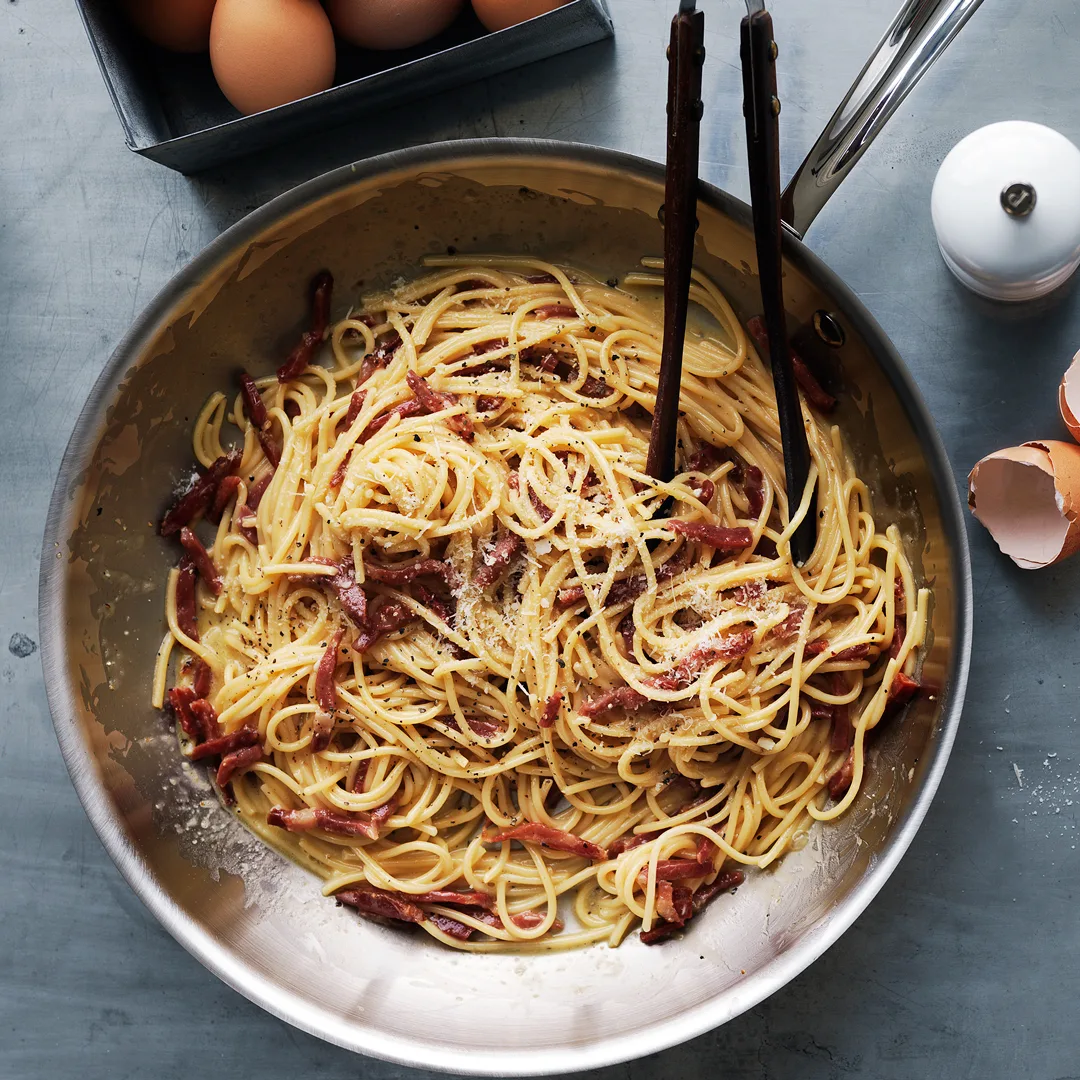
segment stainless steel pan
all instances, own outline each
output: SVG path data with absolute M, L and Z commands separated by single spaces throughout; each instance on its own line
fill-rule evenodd
M 219 977 L 279 1017 L 344 1047 L 408 1064 L 475 1074 L 522 1075 L 586 1069 L 654 1052 L 725 1022 L 780 987 L 835 942 L 881 888 L 918 829 L 941 777 L 960 714 L 971 642 L 971 588 L 962 513 L 943 449 L 919 393 L 889 342 L 853 294 L 793 236 L 787 246 L 785 291 L 792 321 L 809 325 L 824 311 L 826 336 L 844 340 L 831 355 L 845 388 L 839 419 L 874 490 L 879 517 L 900 524 L 921 577 L 935 588 L 931 635 L 922 672 L 940 691 L 918 701 L 876 741 L 869 779 L 852 812 L 770 873 L 754 874 L 734 898 L 709 910 L 682 942 L 537 956 L 462 956 L 423 939 L 365 922 L 320 898 L 316 880 L 263 847 L 217 804 L 201 772 L 181 763 L 169 724 L 148 705 L 150 674 L 163 631 L 162 584 L 175 555 L 153 529 L 171 489 L 190 469 L 190 424 L 210 390 L 229 385 L 236 366 L 264 372 L 278 362 L 304 320 L 305 286 L 314 268 L 330 267 L 343 295 L 410 273 L 424 254 L 443 250 L 529 252 L 613 274 L 633 268 L 642 254 L 661 252 L 662 170 L 656 164 L 610 151 L 563 144 L 494 140 L 437 145 L 393 154 L 335 171 L 280 197 L 225 232 L 172 281 L 136 322 L 99 379 L 77 423 L 55 489 L 43 547 L 40 602 L 45 676 L 57 733 L 72 780 L 100 837 L 129 883 L 167 929 Z M 890 71 L 919 69 L 976 4 L 910 3 L 881 46 L 876 72 L 797 178 L 788 196 L 795 228 L 804 228 L 873 128 Z M 748 207 L 717 189 L 702 185 L 697 263 L 721 283 L 744 318 L 755 313 L 754 248 Z

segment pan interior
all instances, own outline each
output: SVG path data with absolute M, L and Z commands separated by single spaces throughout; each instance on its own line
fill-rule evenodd
M 838 419 L 874 496 L 876 517 L 900 525 L 918 576 L 936 590 L 923 676 L 943 691 L 917 702 L 877 740 L 870 776 L 851 813 L 768 872 L 752 873 L 736 896 L 718 901 L 683 940 L 650 949 L 637 943 L 531 957 L 457 954 L 428 940 L 359 920 L 320 897 L 318 881 L 260 844 L 219 806 L 201 770 L 181 762 L 171 728 L 149 705 L 150 676 L 164 629 L 162 586 L 174 554 L 153 529 L 169 493 L 191 473 L 190 431 L 196 412 L 212 390 L 232 386 L 236 368 L 266 373 L 288 352 L 306 318 L 306 282 L 322 266 L 334 272 L 339 300 L 413 274 L 429 252 L 530 253 L 611 276 L 635 269 L 641 256 L 661 254 L 662 177 L 657 167 L 623 158 L 521 151 L 408 158 L 372 174 L 342 171 L 272 204 L 222 237 L 165 291 L 118 351 L 78 424 L 54 499 L 42 572 L 47 680 L 61 744 L 81 796 L 113 857 L 146 902 L 177 937 L 229 983 L 296 1025 L 353 1049 L 413 1064 L 470 1073 L 517 1074 L 591 1067 L 654 1051 L 719 1024 L 778 988 L 826 948 L 865 906 L 907 845 L 937 783 L 959 710 L 966 653 L 966 561 L 954 500 L 926 417 L 891 353 L 882 359 L 879 332 L 851 298 L 794 245 L 784 282 L 789 313 L 804 324 L 819 310 L 831 311 L 845 331 L 845 345 L 827 356 L 848 389 Z M 743 319 L 756 311 L 753 243 L 740 204 L 707 190 L 701 202 L 697 265 L 720 284 Z

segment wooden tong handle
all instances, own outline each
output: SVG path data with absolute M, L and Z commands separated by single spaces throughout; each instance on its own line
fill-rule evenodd
M 776 76 L 776 48 L 771 15 L 763 9 L 743 18 L 741 26 L 741 51 L 753 221 L 765 323 L 783 447 L 790 515 L 797 509 L 807 484 L 811 461 L 787 335 L 782 284 L 782 235 L 779 168 L 779 104 Z M 791 540 L 792 560 L 799 566 L 808 562 L 816 542 L 816 505 L 814 500 Z
M 646 471 L 655 479 L 666 483 L 675 475 L 676 442 L 683 350 L 696 228 L 699 139 L 702 111 L 701 92 L 704 57 L 704 14 L 700 11 L 680 11 L 672 21 L 668 59 L 669 63 L 666 180 L 663 217 L 664 233 L 664 332 L 662 356 Z

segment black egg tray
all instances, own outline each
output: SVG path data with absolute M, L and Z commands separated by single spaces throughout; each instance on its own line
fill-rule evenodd
M 146 42 L 128 24 L 115 0 L 77 0 L 83 22 L 131 150 L 183 173 L 199 172 L 232 158 L 346 122 L 366 114 L 514 68 L 612 36 L 613 26 L 603 0 L 575 0 L 526 22 L 495 33 L 485 31 L 468 4 L 447 31 L 413 49 L 375 53 L 338 43 L 336 84 L 328 90 L 249 116 L 240 115 L 217 88 L 207 54 L 175 55 Z

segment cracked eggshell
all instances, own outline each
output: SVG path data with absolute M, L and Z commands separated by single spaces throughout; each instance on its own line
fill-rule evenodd
M 1074 357 L 1070 366 L 1063 377 L 1059 387 L 1058 399 L 1059 409 L 1063 420 L 1073 438 L 1080 442 L 1080 383 L 1080 351 Z
M 977 519 L 986 527 L 1001 550 L 1023 569 L 1036 569 L 1058 562 L 1080 550 L 1080 446 L 1065 442 L 1046 440 L 1000 450 L 981 459 L 969 473 L 969 506 Z

